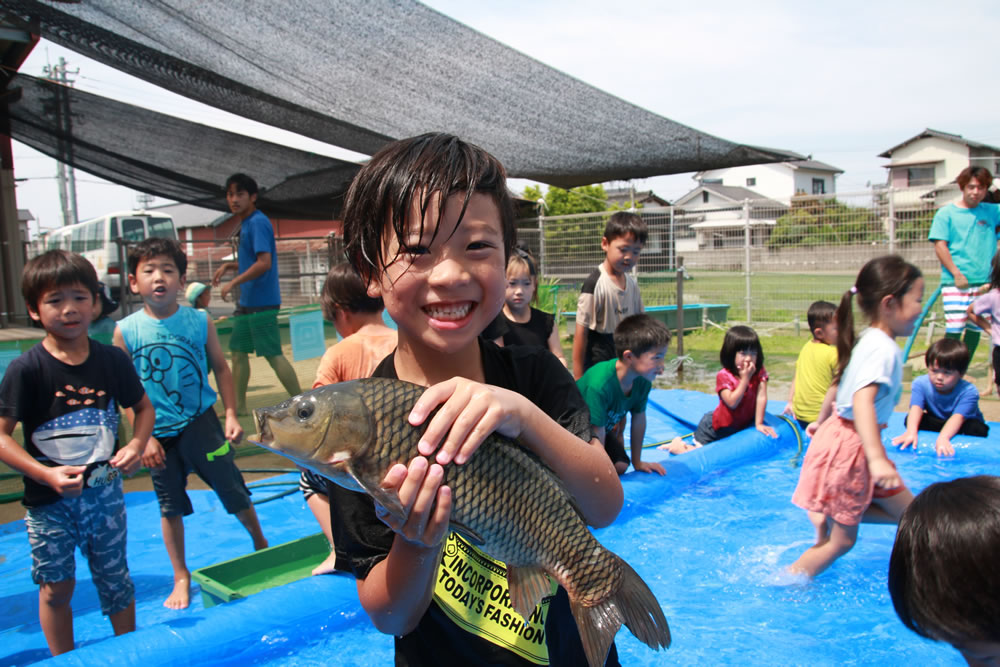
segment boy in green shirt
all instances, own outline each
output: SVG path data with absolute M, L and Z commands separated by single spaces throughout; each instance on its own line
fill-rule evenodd
M 618 474 L 624 474 L 630 463 L 621 434 L 613 429 L 627 412 L 631 412 L 631 463 L 636 471 L 665 473 L 663 466 L 655 462 L 640 461 L 646 426 L 645 410 L 652 380 L 663 371 L 666 352 L 670 339 L 669 330 L 660 322 L 646 314 L 637 314 L 624 319 L 613 332 L 617 358 L 597 363 L 586 371 L 576 383 L 588 405 L 596 437 L 602 442 Z

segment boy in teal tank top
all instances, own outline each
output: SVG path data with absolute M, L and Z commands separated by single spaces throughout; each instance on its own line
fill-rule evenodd
M 235 462 L 231 443 L 238 443 L 244 434 L 237 418 L 234 383 L 214 326 L 206 313 L 178 305 L 177 296 L 186 283 L 187 259 L 179 244 L 172 239 L 152 238 L 141 242 L 128 253 L 129 288 L 143 298 L 144 308 L 119 322 L 114 333 L 114 344 L 128 353 L 156 410 L 156 423 L 141 460 L 150 469 L 160 509 L 163 538 L 174 572 L 174 588 L 163 605 L 176 609 L 186 608 L 190 600 L 190 573 L 185 560 L 183 517 L 194 512 L 185 490 L 188 473 L 195 472 L 215 491 L 228 513 L 234 514 L 252 537 L 255 550 L 267 547 L 250 495 Z M 216 395 L 208 380 L 209 364 L 214 372 L 225 410 L 224 432 L 214 411 Z

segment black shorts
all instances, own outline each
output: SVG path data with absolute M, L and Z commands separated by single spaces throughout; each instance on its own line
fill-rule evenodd
M 626 452 L 624 442 L 623 432 L 626 419 L 624 417 L 619 423 L 612 428 L 607 430 L 605 434 L 605 449 L 613 464 L 620 462 L 630 465 L 630 459 Z
M 194 512 L 186 491 L 187 475 L 193 471 L 214 490 L 228 513 L 233 514 L 251 507 L 250 493 L 235 463 L 235 452 L 225 437 L 220 422 L 213 408 L 209 408 L 189 424 L 179 435 L 160 439 L 166 460 L 165 468 L 150 471 L 162 517 L 187 516 Z

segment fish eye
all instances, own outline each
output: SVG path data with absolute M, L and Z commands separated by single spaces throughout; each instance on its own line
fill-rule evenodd
M 295 414 L 298 419 L 303 421 L 308 419 L 314 414 L 314 404 L 310 401 L 304 401 L 299 403 L 295 410 Z

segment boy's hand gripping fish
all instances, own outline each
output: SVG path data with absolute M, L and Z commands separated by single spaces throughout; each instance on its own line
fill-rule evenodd
M 653 649 L 670 646 L 670 629 L 659 605 L 649 588 L 626 562 L 602 546 L 592 535 L 574 502 L 557 476 L 538 458 L 509 439 L 493 433 L 465 465 L 444 465 L 444 480 L 454 494 L 450 525 L 483 551 L 506 563 L 511 606 L 526 619 L 550 588 L 547 573 L 567 590 L 571 608 L 591 667 L 602 666 L 615 635 L 623 623 L 642 641 Z M 253 410 L 258 430 L 257 443 L 349 489 L 365 492 L 398 518 L 406 515 L 395 492 L 382 489 L 379 484 L 394 463 L 406 464 L 418 455 L 417 445 L 429 418 L 420 426 L 411 426 L 406 419 L 425 388 L 398 380 L 372 378 L 319 387 L 271 407 Z

